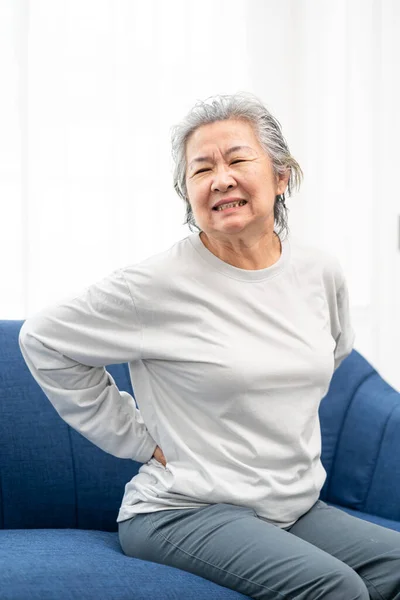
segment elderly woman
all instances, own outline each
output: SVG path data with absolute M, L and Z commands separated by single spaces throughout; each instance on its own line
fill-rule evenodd
M 76 296 L 27 319 L 20 332 L 20 348 L 29 369 L 61 417 L 72 427 L 108 453 L 144 463 L 127 486 L 118 517 L 120 543 L 126 555 L 184 569 L 255 599 L 400 600 L 400 533 L 354 517 L 319 500 L 326 473 L 320 461 L 321 437 L 318 415 L 319 403 L 328 390 L 333 372 L 352 350 L 355 335 L 349 320 L 348 290 L 341 266 L 335 256 L 281 232 L 285 229 L 285 191 L 301 183 L 302 171 L 290 153 L 279 124 L 257 97 L 243 93 L 198 103 L 173 131 L 174 187 L 186 204 L 186 221 L 193 232 L 167 250 L 138 263 L 118 269 Z M 128 361 L 137 404 L 127 392 L 120 391 L 104 366 Z

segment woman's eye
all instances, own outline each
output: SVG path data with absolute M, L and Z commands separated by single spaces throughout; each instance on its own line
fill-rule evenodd
M 196 175 L 200 173 L 208 171 L 210 169 L 203 169 L 198 171 L 194 174 Z M 230 164 L 234 164 L 238 162 L 244 162 L 244 160 L 240 159 L 234 161 Z

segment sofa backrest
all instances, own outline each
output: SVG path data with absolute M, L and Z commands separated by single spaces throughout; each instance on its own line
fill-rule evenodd
M 116 458 L 100 449 L 74 430 L 62 420 L 27 368 L 18 344 L 19 333 L 24 320 L 4 321 L 0 322 L 0 528 L 73 528 L 117 531 L 116 520 L 126 485 L 137 472 L 141 464 L 132 460 Z M 395 520 L 400 521 L 400 394 L 392 389 L 356 350 L 344 360 L 333 376 L 328 393 L 322 401 L 319 412 L 322 436 L 322 462 L 327 472 L 327 479 L 321 492 L 321 499 Z M 126 391 L 134 397 L 127 364 L 106 366 L 121 391 Z
M 117 531 L 116 519 L 126 484 L 137 472 L 141 464 L 135 461 L 117 458 L 100 449 L 74 430 L 62 420 L 27 368 L 18 344 L 18 335 L 24 321 L 2 320 L 0 324 L 0 528 L 8 529 L 25 528 L 72 528 Z M 126 391 L 133 395 L 127 363 L 107 367 L 120 390 Z
M 327 472 L 327 478 L 320 494 L 320 499 L 363 512 L 400 522 L 400 393 L 392 388 L 359 352 L 353 350 L 333 375 L 328 393 L 321 402 L 319 413 L 321 427 L 322 449 L 321 460 Z

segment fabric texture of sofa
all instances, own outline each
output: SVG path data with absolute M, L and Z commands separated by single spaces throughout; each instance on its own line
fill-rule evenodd
M 23 320 L 2 320 L 0 327 L 0 600 L 168 600 L 175 599 L 196 600 L 247 598 L 241 594 L 189 573 L 171 567 L 125 556 L 120 546 L 116 519 L 126 483 L 135 475 L 141 465 L 135 461 L 117 458 L 104 452 L 68 426 L 59 416 L 26 367 L 18 345 L 18 336 Z M 319 412 L 322 436 L 322 462 L 328 474 L 319 498 L 357 517 L 400 531 L 400 393 L 387 384 L 359 352 L 353 350 L 333 375 L 328 393 L 322 400 Z M 120 389 L 128 392 L 134 397 L 127 364 L 106 366 Z

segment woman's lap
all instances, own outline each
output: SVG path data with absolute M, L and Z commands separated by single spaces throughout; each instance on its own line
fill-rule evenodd
M 216 504 L 198 509 L 162 511 L 142 514 L 119 524 L 119 537 L 122 549 L 126 555 L 179 568 L 259 600 L 329 600 L 345 599 L 350 600 L 400 600 L 400 533 L 360 520 L 322 502 L 318 502 L 287 531 L 260 520 L 252 509 L 228 504 Z
M 335 557 L 355 570 L 365 583 L 372 599 L 380 599 L 400 600 L 400 532 L 360 519 L 319 500 L 311 511 L 302 516 L 288 531 L 292 534 L 306 540 L 330 555 Z

